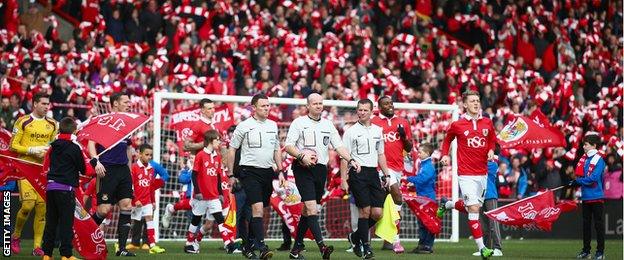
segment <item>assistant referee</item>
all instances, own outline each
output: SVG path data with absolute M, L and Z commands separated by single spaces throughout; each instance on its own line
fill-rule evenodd
M 243 241 L 243 255 L 250 259 L 257 259 L 254 250 L 260 250 L 260 259 L 270 259 L 273 255 L 264 242 L 264 230 L 263 223 L 264 207 L 269 205 L 269 200 L 273 190 L 272 182 L 276 174 L 272 167 L 276 166 L 278 172 L 283 173 L 281 164 L 282 160 L 278 137 L 278 130 L 277 125 L 274 121 L 267 119 L 270 107 L 268 97 L 263 94 L 258 94 L 252 97 L 251 103 L 254 109 L 254 115 L 239 124 L 236 128 L 231 139 L 227 162 L 229 169 L 234 169 L 234 161 L 236 150 L 240 149 L 240 158 L 238 172 L 239 177 L 247 197 L 247 203 L 252 207 L 252 217 L 249 228 L 254 235 L 254 244 L 250 243 L 248 234 L 241 234 Z M 236 177 L 229 171 L 230 186 L 236 182 Z M 280 181 L 280 185 L 284 185 L 285 177 L 281 174 L 277 174 Z
M 378 126 L 371 124 L 370 120 L 372 112 L 373 104 L 371 100 L 367 99 L 363 99 L 357 102 L 357 110 L 358 122 L 346 130 L 343 136 L 343 142 L 345 147 L 355 161 L 361 165 L 361 170 L 359 173 L 355 168 L 347 169 L 347 161 L 341 161 L 341 168 L 342 186 L 344 190 L 350 190 L 353 197 L 359 213 L 358 224 L 358 228 L 356 232 L 349 234 L 350 241 L 355 245 L 353 251 L 357 256 L 366 259 L 370 259 L 375 258 L 370 245 L 369 228 L 375 224 L 375 222 L 381 218 L 384 199 L 386 192 L 383 187 L 388 188 L 388 170 L 384 150 L 384 143 L 382 129 Z M 380 179 L 377 171 L 377 167 L 381 168 L 383 175 L 383 185 Z
M 307 103 L 308 115 L 296 118 L 291 124 L 286 138 L 285 147 L 286 152 L 297 159 L 292 166 L 296 185 L 304 205 L 301 218 L 299 222 L 294 246 L 290 253 L 290 259 L 304 259 L 301 253 L 304 247 L 303 240 L 309 227 L 320 250 L 323 259 L 328 259 L 335 248 L 324 244 L 320 226 L 318 221 L 317 208 L 325 191 L 325 185 L 328 173 L 327 164 L 329 160 L 329 151 L 330 145 L 337 151 L 340 156 L 350 163 L 354 168 L 360 167 L 351 157 L 344 147 L 337 130 L 332 121 L 320 117 L 323 110 L 323 97 L 316 93 L 307 96 Z M 308 149 L 313 150 L 315 155 L 304 153 Z
M 100 225 L 110 211 L 112 210 L 113 204 L 118 204 L 120 209 L 118 224 L 118 244 L 119 248 L 116 253 L 116 256 L 136 256 L 135 254 L 126 250 L 126 243 L 130 229 L 133 193 L 132 179 L 130 171 L 130 163 L 128 158 L 132 158 L 132 148 L 130 145 L 130 139 L 125 139 L 99 156 L 105 149 L 100 145 L 92 141 L 88 141 L 88 151 L 91 158 L 90 163 L 94 168 L 100 180 L 100 189 L 97 195 L 97 210 L 92 216 L 97 225 Z M 120 112 L 128 112 L 130 103 L 129 96 L 124 93 L 116 92 L 111 95 L 110 100 L 113 113 Z

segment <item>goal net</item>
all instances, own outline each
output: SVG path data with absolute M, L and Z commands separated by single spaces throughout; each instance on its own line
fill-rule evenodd
M 146 130 L 139 133 L 144 141 L 154 144 L 154 160 L 161 163 L 169 172 L 170 180 L 157 192 L 154 219 L 159 222 L 167 204 L 174 204 L 184 197 L 185 185 L 180 184 L 178 178 L 181 170 L 188 160 L 177 144 L 180 138 L 172 126 L 172 118 L 182 111 L 188 111 L 198 107 L 199 99 L 208 98 L 215 102 L 215 107 L 227 106 L 231 114 L 221 114 L 218 109 L 216 117 L 232 117 L 235 124 L 251 116 L 250 97 L 242 96 L 206 95 L 181 93 L 155 93 L 150 114 L 153 110 L 153 124 L 146 125 Z M 416 147 L 421 142 L 434 143 L 435 151 L 433 155 L 438 175 L 437 184 L 437 196 L 456 199 L 458 195 L 456 168 L 455 143 L 452 152 L 453 167 L 445 167 L 438 163 L 440 156 L 440 148 L 447 125 L 458 116 L 457 106 L 445 105 L 395 103 L 395 114 L 405 117 L 410 123 Z M 342 196 L 334 189 L 339 186 L 331 176 L 338 173 L 336 160 L 329 162 L 328 191 L 322 204 L 319 216 L 323 236 L 327 239 L 346 239 L 346 234 L 352 230 L 349 196 Z M 305 114 L 305 99 L 269 98 L 272 107 L 270 117 L 278 122 L 282 145 L 291 121 L 299 115 Z M 322 116 L 334 122 L 340 133 L 351 124 L 356 122 L 357 118 L 355 111 L 356 102 L 350 101 L 324 100 L 325 110 Z M 176 211 L 168 228 L 164 229 L 160 222 L 157 226 L 156 235 L 159 240 L 183 240 L 190 221 L 189 211 Z M 401 227 L 400 234 L 402 240 L 418 240 L 417 220 L 415 215 L 405 204 L 401 213 Z M 282 240 L 282 218 L 271 206 L 265 212 L 266 239 Z M 458 241 L 458 213 L 454 211 L 444 217 L 442 231 L 437 237 L 438 241 Z M 406 160 L 406 170 L 411 171 L 415 166 L 407 153 Z M 113 238 L 115 224 L 111 224 L 106 238 Z M 220 238 L 215 231 L 212 238 Z

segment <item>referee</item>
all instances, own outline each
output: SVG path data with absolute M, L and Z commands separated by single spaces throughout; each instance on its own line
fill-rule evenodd
M 263 223 L 264 207 L 269 205 L 269 200 L 273 190 L 272 182 L 276 174 L 273 168 L 276 164 L 278 172 L 283 173 L 281 164 L 282 160 L 278 137 L 278 130 L 277 125 L 274 121 L 267 119 L 270 107 L 268 99 L 264 94 L 258 94 L 252 97 L 251 103 L 254 109 L 254 115 L 239 124 L 236 128 L 231 139 L 227 162 L 229 169 L 234 169 L 234 160 L 236 152 L 240 148 L 240 157 L 238 173 L 243 189 L 247 195 L 246 202 L 251 205 L 252 215 L 250 223 L 250 229 L 254 238 L 254 244 L 250 243 L 248 234 L 241 234 L 243 241 L 243 255 L 249 259 L 258 259 L 253 250 L 260 250 L 260 259 L 270 259 L 273 255 L 264 242 L 264 230 Z M 228 176 L 232 185 L 237 181 L 231 170 Z M 283 174 L 277 174 L 282 187 L 285 180 Z
M 97 157 L 105 148 L 92 141 L 88 141 L 88 151 L 91 158 L 90 163 L 94 168 L 100 180 L 100 189 L 97 195 L 97 210 L 92 216 L 97 225 L 100 225 L 110 211 L 112 210 L 113 204 L 118 204 L 120 210 L 118 222 L 118 244 L 119 248 L 116 253 L 116 256 L 136 256 L 135 254 L 126 250 L 126 243 L 130 227 L 133 193 L 132 179 L 131 177 L 128 158 L 132 158 L 132 149 L 130 145 L 130 140 L 126 139 Z M 130 103 L 129 96 L 124 93 L 116 92 L 111 95 L 110 100 L 113 113 L 118 112 L 128 112 Z
M 291 124 L 286 138 L 285 147 L 286 152 L 297 159 L 292 166 L 296 185 L 304 205 L 301 218 L 298 225 L 297 234 L 294 246 L 290 253 L 290 259 L 304 259 L 300 252 L 304 249 L 303 239 L 309 227 L 321 252 L 323 259 L 328 259 L 335 248 L 324 244 L 320 226 L 318 221 L 317 208 L 325 191 L 325 186 L 328 170 L 326 165 L 329 160 L 329 151 L 330 145 L 337 151 L 340 156 L 350 162 L 354 168 L 358 168 L 359 164 L 351 159 L 348 151 L 344 148 L 339 134 L 333 123 L 329 120 L 320 117 L 323 110 L 323 97 L 316 93 L 312 93 L 307 98 L 308 115 L 296 118 Z M 307 154 L 303 150 L 313 150 L 314 154 Z
M 341 161 L 341 169 L 342 186 L 345 191 L 350 189 L 359 212 L 358 225 L 358 229 L 353 233 L 349 234 L 350 241 L 355 245 L 353 251 L 357 256 L 366 259 L 370 259 L 375 258 L 370 245 L 369 230 L 382 215 L 382 208 L 386 191 L 383 189 L 388 187 L 387 177 L 389 177 L 384 150 L 384 143 L 382 129 L 378 126 L 371 124 L 370 120 L 372 112 L 373 104 L 371 100 L 367 99 L 363 99 L 357 102 L 357 110 L 358 122 L 346 130 L 343 136 L 343 142 L 346 149 L 354 160 L 361 165 L 361 171 L 359 172 L 352 168 L 347 170 L 347 161 Z M 383 173 L 383 186 L 380 180 L 376 167 L 380 167 Z

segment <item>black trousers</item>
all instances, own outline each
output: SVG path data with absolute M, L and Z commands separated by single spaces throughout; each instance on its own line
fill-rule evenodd
M 74 215 L 76 204 L 75 199 L 75 195 L 73 191 L 47 191 L 46 212 L 46 222 L 43 237 L 43 243 L 42 248 L 45 254 L 45 255 L 52 256 L 55 243 L 57 228 L 60 242 L 59 249 L 61 256 L 70 257 L 72 256 L 72 247 L 73 229 Z
M 593 218 L 594 223 L 594 227 L 596 232 L 597 242 L 596 252 L 604 252 L 604 237 L 605 233 L 604 218 L 604 203 L 600 202 L 587 203 L 583 202 L 582 206 L 583 226 L 583 252 L 590 252 L 591 248 L 591 223 Z

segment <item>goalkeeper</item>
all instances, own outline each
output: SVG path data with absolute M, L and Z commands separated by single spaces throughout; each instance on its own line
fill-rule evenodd
M 42 163 L 43 158 L 55 136 L 58 129 L 58 123 L 53 119 L 46 116 L 50 107 L 49 97 L 42 93 L 38 93 L 33 96 L 33 113 L 20 117 L 16 122 L 13 129 L 13 136 L 10 145 L 10 149 L 20 154 L 20 159 L 38 163 Z M 37 256 L 43 256 L 44 254 L 41 245 L 45 222 L 46 211 L 45 202 L 41 196 L 27 180 L 19 180 L 18 185 L 20 196 L 21 207 L 16 217 L 15 231 L 11 239 L 11 249 L 14 254 L 18 254 L 21 250 L 20 243 L 21 234 L 25 223 L 29 216 L 31 211 L 35 210 L 35 214 L 33 224 L 34 238 L 32 255 Z

